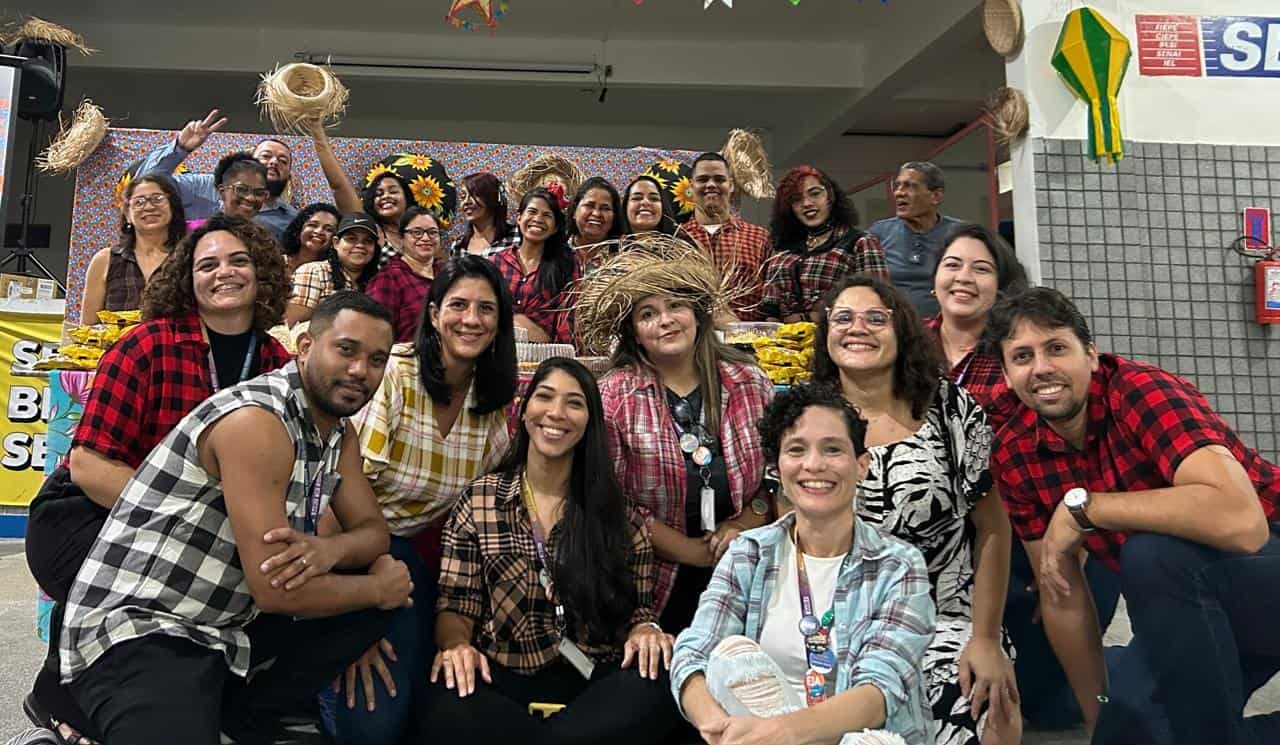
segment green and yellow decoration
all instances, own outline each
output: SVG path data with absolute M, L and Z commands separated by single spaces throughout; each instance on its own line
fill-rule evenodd
M 381 159 L 372 166 L 365 176 L 364 189 L 372 188 L 385 174 L 397 177 L 408 191 L 412 203 L 431 212 L 441 224 L 441 228 L 448 228 L 455 218 L 457 205 L 456 186 L 449 176 L 445 167 L 441 162 L 425 154 L 404 152 L 396 152 Z
M 1052 64 L 1069 88 L 1089 106 L 1089 156 L 1095 160 L 1104 157 L 1114 164 L 1124 157 L 1117 97 L 1131 57 L 1130 41 L 1097 11 L 1086 7 L 1071 11 L 1066 17 L 1052 57 Z
M 692 169 L 688 164 L 675 160 L 665 159 L 655 163 L 645 170 L 644 174 L 655 179 L 669 195 L 676 213 L 676 221 L 683 222 L 693 215 L 694 207 L 692 188 Z

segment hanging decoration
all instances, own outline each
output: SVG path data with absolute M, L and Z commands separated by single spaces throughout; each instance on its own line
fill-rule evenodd
M 644 174 L 655 179 L 669 195 L 676 213 L 676 221 L 683 222 L 693 214 L 694 206 L 692 188 L 692 169 L 688 164 L 674 159 L 665 159 L 655 163 L 645 170 Z
M 448 22 L 456 28 L 461 28 L 467 30 L 472 30 L 476 27 L 471 21 L 459 17 L 461 12 L 468 7 L 474 6 L 483 17 L 485 24 L 491 31 L 497 27 L 497 19 L 505 15 L 508 9 L 507 3 L 502 0 L 451 0 L 451 4 L 448 12 L 445 17 Z
M 101 108 L 88 99 L 84 99 L 76 110 L 69 124 L 63 121 L 59 112 L 60 132 L 40 157 L 36 161 L 35 165 L 45 172 L 70 172 L 79 166 L 100 145 L 107 133 L 109 123 Z
M 716 0 L 704 0 L 704 10 L 708 9 L 714 4 Z M 733 5 L 733 0 L 719 0 L 727 7 L 732 9 Z
M 1052 58 L 1052 64 L 1068 87 L 1088 105 L 1089 156 L 1093 159 L 1105 158 L 1114 164 L 1124 157 L 1117 97 L 1131 57 L 1130 41 L 1097 11 L 1091 8 L 1080 8 L 1070 12 L 1064 22 Z

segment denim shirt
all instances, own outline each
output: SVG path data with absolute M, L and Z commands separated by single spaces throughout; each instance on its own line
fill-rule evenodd
M 853 547 L 840 566 L 835 595 L 835 654 L 838 661 L 834 695 L 862 685 L 874 685 L 884 696 L 887 717 L 883 728 L 902 736 L 909 745 L 932 745 L 932 721 L 920 665 L 934 633 L 935 613 L 926 566 L 920 551 L 855 519 Z M 722 639 L 735 634 L 759 641 L 778 574 L 778 553 L 796 521 L 792 512 L 772 524 L 742 533 L 724 553 L 701 600 L 691 626 L 680 634 L 675 646 L 670 675 L 672 691 L 678 704 L 683 687 L 692 674 L 706 671 L 711 651 Z
M 175 136 L 167 145 L 151 150 L 141 159 L 139 175 L 159 174 L 169 176 L 178 190 L 183 206 L 183 210 L 188 221 L 204 220 L 220 212 L 222 205 L 212 174 L 174 173 L 175 169 L 185 160 L 189 153 L 179 147 Z M 255 219 L 278 239 L 298 212 L 297 208 L 282 198 L 276 198 L 264 204 Z

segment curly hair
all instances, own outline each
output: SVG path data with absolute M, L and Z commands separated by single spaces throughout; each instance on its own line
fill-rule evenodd
M 808 230 L 795 214 L 792 207 L 803 198 L 802 186 L 805 178 L 811 176 L 817 179 L 827 191 L 831 199 L 831 209 L 828 224 L 835 229 L 856 230 L 860 217 L 848 195 L 827 173 L 813 166 L 803 165 L 789 170 L 778 185 L 771 218 L 770 228 L 775 250 L 803 253 Z
M 174 183 L 168 176 L 159 173 L 144 175 L 130 181 L 123 194 L 123 204 L 120 229 L 121 233 L 120 246 L 132 250 L 136 242 L 136 233 L 129 219 L 129 202 L 138 186 L 145 183 L 153 183 L 165 194 L 170 210 L 170 220 L 164 246 L 171 251 L 187 233 L 185 213 L 181 197 Z
M 244 244 L 255 266 L 258 291 L 254 305 L 253 328 L 261 333 L 281 323 L 291 285 L 286 274 L 285 264 L 276 241 L 268 231 L 257 223 L 240 217 L 216 214 L 202 226 L 185 237 L 172 251 L 146 284 L 142 298 L 141 307 L 143 319 L 173 318 L 199 311 L 193 288 L 194 255 L 197 245 L 209 232 L 228 231 Z
M 214 172 L 214 182 L 216 186 L 224 186 L 227 180 L 242 173 L 254 173 L 260 175 L 265 182 L 267 178 L 267 169 L 253 154 L 247 151 L 238 151 L 224 156 L 217 162 Z
M 334 205 L 324 202 L 318 202 L 305 206 L 287 226 L 281 235 L 280 242 L 282 253 L 286 256 L 296 256 L 301 250 L 301 233 L 303 228 L 310 219 L 318 213 L 323 212 L 330 214 L 339 222 L 342 216 Z
M 372 216 L 378 221 L 378 214 L 375 208 L 375 198 L 378 186 L 386 179 L 392 179 L 399 184 L 403 192 L 406 210 L 414 204 L 412 192 L 408 183 L 396 173 L 386 172 L 381 174 L 362 191 L 362 204 L 365 214 Z M 399 220 L 398 216 L 393 224 Z
M 939 391 L 942 359 L 936 340 L 925 328 L 918 313 L 902 291 L 878 278 L 863 274 L 845 276 L 824 297 L 823 307 L 829 311 L 833 303 L 842 293 L 851 288 L 866 287 L 874 291 L 891 314 L 898 354 L 893 366 L 893 393 L 896 398 L 910 403 L 913 418 L 921 419 Z M 814 380 L 839 385 L 841 371 L 831 359 L 828 347 L 830 330 L 828 312 L 819 315 L 816 343 L 811 368 Z
M 856 407 L 846 399 L 834 384 L 819 382 L 810 382 L 796 385 L 778 393 L 765 408 L 757 426 L 762 449 L 768 463 L 776 463 L 780 455 L 782 439 L 807 409 L 814 407 L 823 407 L 839 413 L 844 421 L 856 455 L 860 456 L 868 451 L 865 442 L 868 424 Z

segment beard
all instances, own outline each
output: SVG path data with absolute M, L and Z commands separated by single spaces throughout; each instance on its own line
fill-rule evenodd
M 301 371 L 308 402 L 317 409 L 332 417 L 339 418 L 348 417 L 358 412 L 372 396 L 373 392 L 365 388 L 363 394 L 356 403 L 350 404 L 337 398 L 335 392 L 342 380 L 327 380 L 317 371 L 313 371 L 312 366 L 304 366 Z
M 266 187 L 272 199 L 279 198 L 288 186 L 290 180 L 274 180 L 268 179 L 266 182 Z

